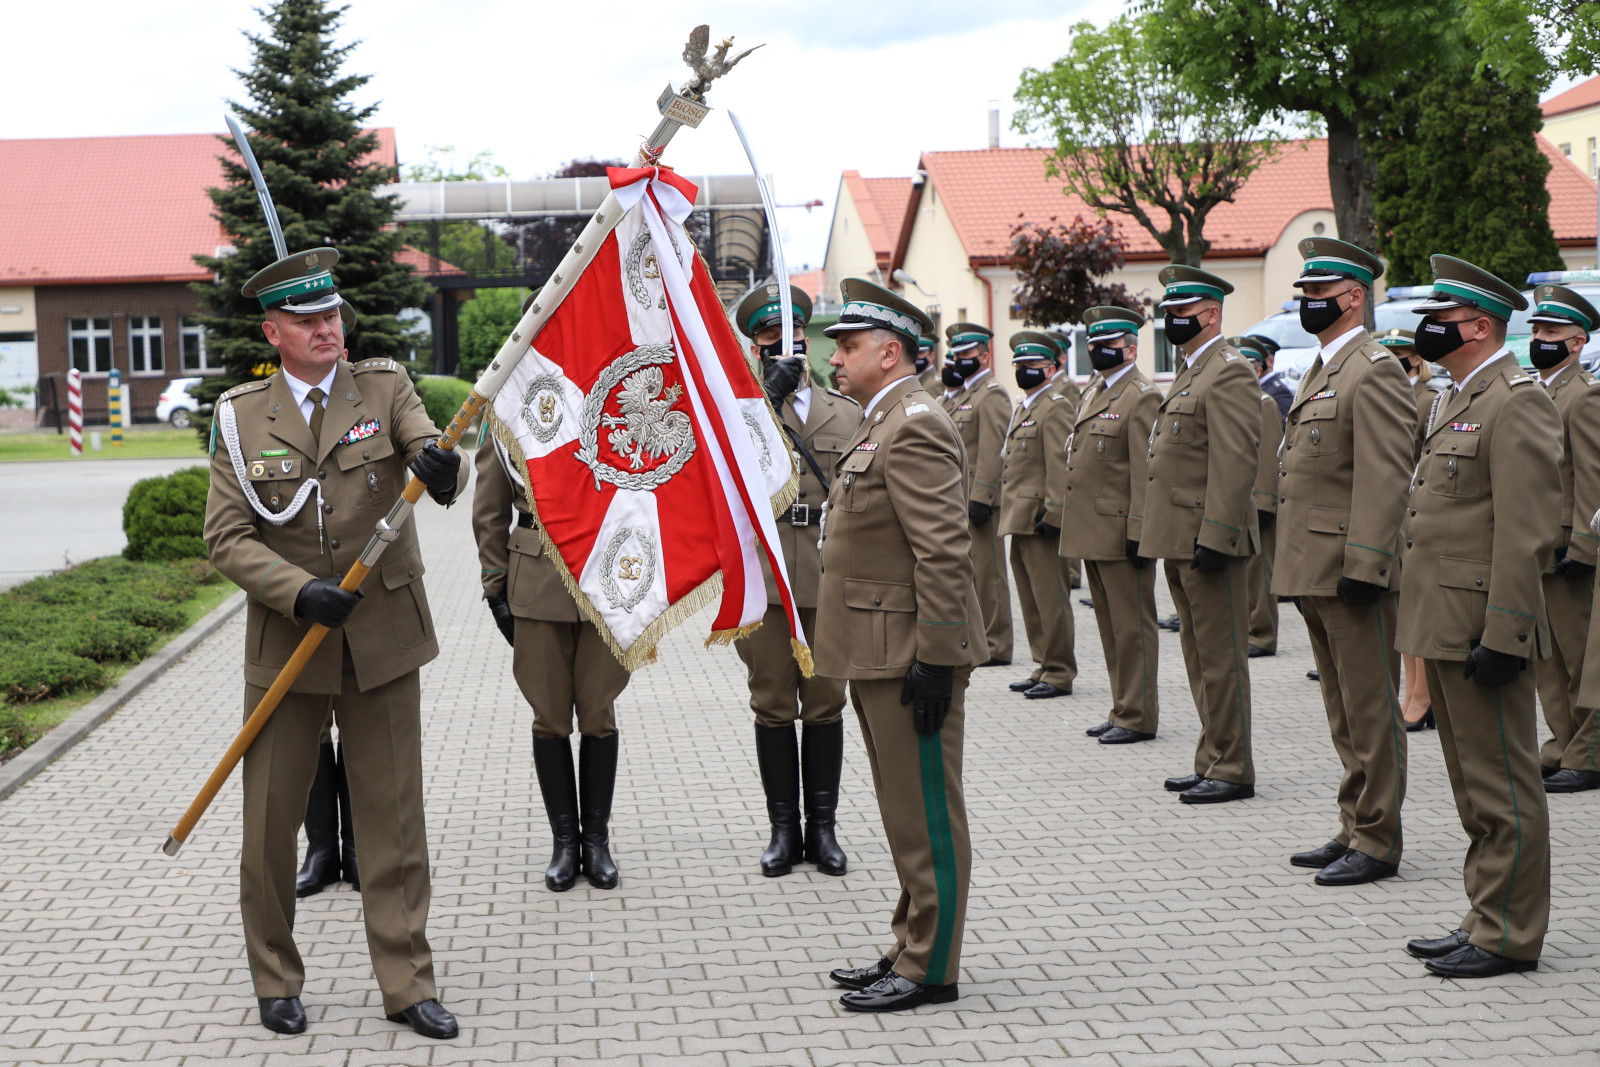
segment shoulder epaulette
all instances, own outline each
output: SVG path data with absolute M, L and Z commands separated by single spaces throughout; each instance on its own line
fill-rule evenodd
M 1362 347 L 1369 349 L 1367 353 L 1370 362 L 1375 363 L 1379 362 L 1385 358 L 1392 357 L 1392 353 L 1385 347 L 1374 342 L 1369 342 Z
M 1534 380 L 1529 376 L 1525 374 L 1519 374 L 1510 376 L 1505 379 L 1508 385 L 1513 388 L 1531 383 Z
M 218 400 L 230 400 L 244 394 L 266 388 L 270 385 L 270 378 L 242 384 L 226 391 Z
M 859 402 L 837 390 L 830 387 L 825 387 L 824 391 L 830 395 L 859 407 Z
M 1070 403 L 1068 398 L 1060 394 L 1051 392 L 1048 396 L 1048 399 L 1053 402 L 1064 403 Z
M 393 359 L 385 358 L 374 358 L 365 360 L 351 366 L 352 373 L 360 373 L 370 371 L 386 371 L 391 372 L 397 370 L 397 364 Z
M 1003 386 L 997 381 L 992 379 L 985 384 L 985 388 L 992 389 L 1003 388 Z
M 1140 380 L 1135 383 L 1137 386 L 1140 392 L 1144 392 L 1149 391 L 1153 388 L 1152 384 L 1144 380 Z

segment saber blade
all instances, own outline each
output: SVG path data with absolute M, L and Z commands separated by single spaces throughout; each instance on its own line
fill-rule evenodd
M 788 273 L 776 216 L 776 205 L 760 168 L 745 130 L 737 115 L 730 110 L 728 114 L 752 167 L 759 191 L 771 238 L 774 272 L 779 289 L 783 358 L 793 356 L 793 312 Z
M 256 158 L 240 125 L 232 114 L 226 114 L 225 118 L 235 142 L 251 176 L 272 238 L 277 258 L 282 259 L 288 256 L 286 243 L 276 209 Z

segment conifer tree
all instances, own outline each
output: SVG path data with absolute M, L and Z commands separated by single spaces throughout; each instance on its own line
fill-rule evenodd
M 403 235 L 391 224 L 397 207 L 395 199 L 375 196 L 378 186 L 395 180 L 395 168 L 371 160 L 379 145 L 377 136 L 362 131 L 377 107 L 359 107 L 349 99 L 371 76 L 340 73 L 354 45 L 337 45 L 333 38 L 345 9 L 321 0 L 279 0 L 260 12 L 267 26 L 264 34 L 245 33 L 254 53 L 252 65 L 239 72 L 247 98 L 230 104 L 246 131 L 275 203 L 290 253 L 318 246 L 334 246 L 341 254 L 334 272 L 339 291 L 358 313 L 360 323 L 345 338 L 351 361 L 377 357 L 403 358 L 409 347 L 396 312 L 425 303 L 429 288 L 408 266 L 395 260 Z M 277 258 L 251 178 L 231 139 L 224 136 L 221 159 L 226 185 L 207 190 L 234 251 L 222 256 L 195 256 L 196 262 L 214 273 L 215 283 L 198 283 L 209 358 L 225 367 L 224 375 L 204 379 L 198 399 L 208 403 L 233 385 L 269 374 L 277 367 L 276 352 L 262 335 L 260 304 L 239 295 L 244 281 Z M 201 436 L 208 435 L 210 419 L 198 419 Z

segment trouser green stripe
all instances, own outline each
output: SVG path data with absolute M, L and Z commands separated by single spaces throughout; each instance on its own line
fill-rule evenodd
M 931 985 L 949 984 L 946 975 L 953 936 L 957 904 L 955 852 L 946 795 L 941 734 L 919 735 L 922 789 L 938 903 L 938 915 L 934 941 L 927 967 L 926 982 Z
M 1522 828 L 1520 813 L 1504 730 L 1502 695 L 1501 690 L 1498 686 L 1495 690 L 1497 710 L 1497 722 L 1513 808 L 1513 813 L 1517 827 L 1517 841 L 1513 859 L 1513 865 L 1502 907 L 1501 920 L 1503 934 L 1501 944 L 1495 954 L 1503 954 L 1509 939 L 1509 928 L 1506 922 L 1506 916 L 1520 866 L 1520 857 L 1522 849 Z

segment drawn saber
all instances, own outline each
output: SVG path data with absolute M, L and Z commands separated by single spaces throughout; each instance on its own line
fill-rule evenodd
M 225 120 L 251 177 L 271 235 L 277 259 L 283 259 L 289 254 L 279 218 L 269 191 L 256 158 L 245 134 L 235 117 L 229 112 Z
M 789 280 L 776 213 L 776 206 L 769 187 L 757 162 L 753 149 L 743 126 L 736 114 L 730 110 L 729 117 L 753 170 L 770 233 L 775 278 L 779 288 L 780 311 L 782 332 L 782 358 L 793 357 L 793 311 Z

